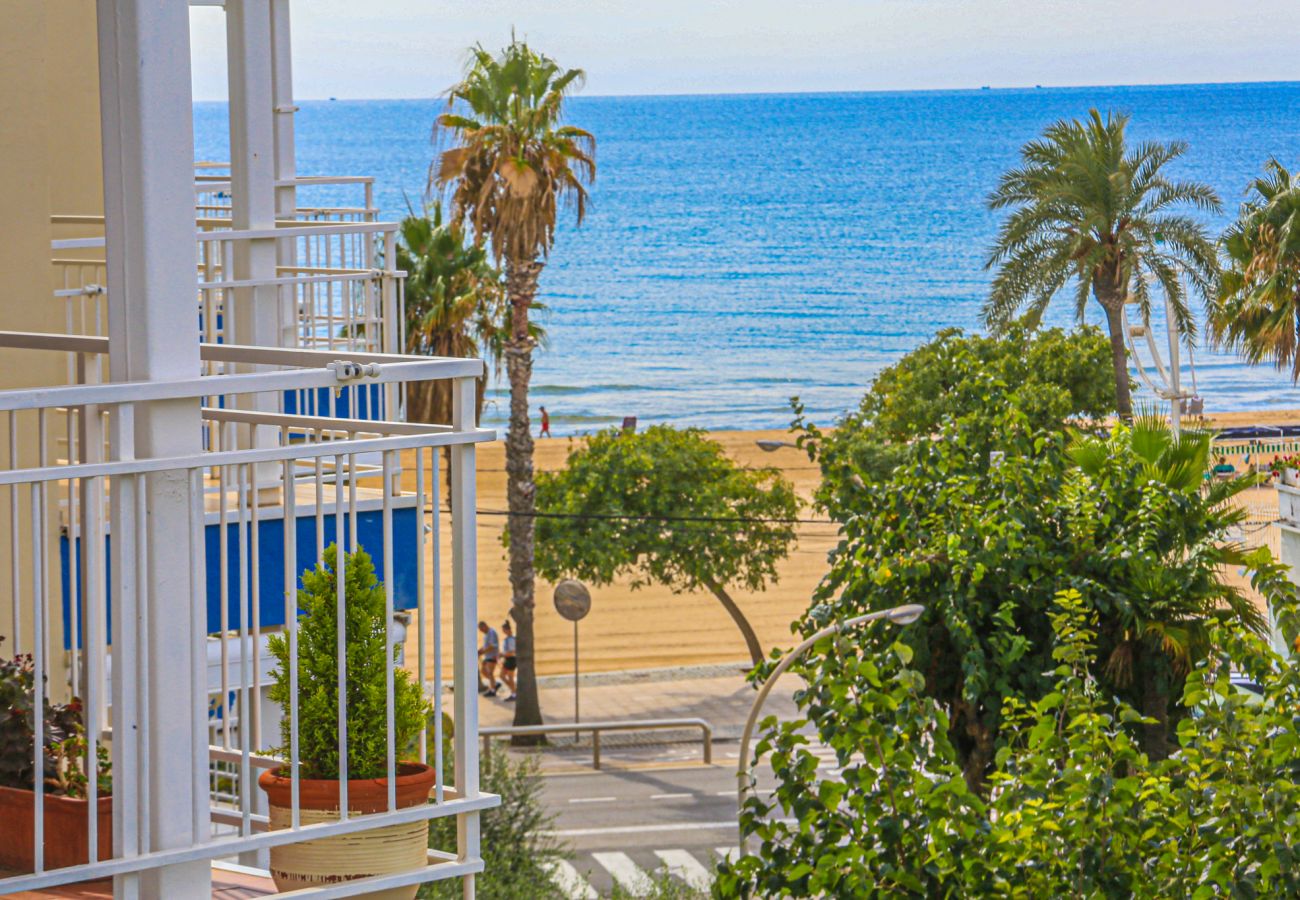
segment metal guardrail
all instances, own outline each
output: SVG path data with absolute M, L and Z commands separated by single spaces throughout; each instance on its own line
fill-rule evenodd
M 542 735 L 555 733 L 592 732 L 593 766 L 598 771 L 601 767 L 601 734 L 608 731 L 671 730 L 686 728 L 700 728 L 702 733 L 703 759 L 704 764 L 712 764 L 712 725 L 702 718 L 676 718 L 601 722 L 567 723 L 532 726 L 506 726 L 479 728 L 483 746 L 482 767 L 486 772 L 489 765 L 489 746 L 492 738 L 520 735 Z

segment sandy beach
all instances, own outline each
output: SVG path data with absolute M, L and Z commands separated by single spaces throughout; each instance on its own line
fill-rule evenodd
M 593 610 L 580 626 L 581 670 L 589 672 L 700 664 L 746 659 L 745 645 L 731 620 L 712 596 L 705 593 L 676 595 L 665 588 L 654 586 L 634 591 L 624 582 L 593 589 Z M 798 543 L 780 569 L 780 580 L 763 592 L 735 591 L 735 597 L 748 615 L 765 649 L 792 644 L 790 624 L 807 607 L 812 591 L 825 572 L 827 555 L 837 541 L 835 525 L 801 524 Z M 788 431 L 719 431 L 711 434 L 735 460 L 745 464 L 774 466 L 782 470 L 805 501 L 811 496 L 819 477 L 818 469 L 796 448 L 762 451 L 755 442 L 761 439 L 790 440 Z M 480 616 L 498 626 L 506 617 L 510 604 L 505 555 L 500 539 L 505 517 L 481 513 L 478 524 Z M 573 664 L 573 626 L 557 614 L 552 603 L 553 585 L 538 579 L 536 625 L 538 674 L 571 673 Z M 478 508 L 482 511 L 505 511 L 504 443 L 500 441 L 480 445 L 478 456 Z M 1300 422 L 1300 409 L 1264 412 L 1220 414 L 1210 421 L 1216 427 Z M 541 471 L 561 467 L 575 439 L 559 437 L 536 442 L 536 466 Z M 443 513 L 443 596 L 450 597 L 448 516 Z M 1271 490 L 1261 489 L 1250 501 L 1261 506 L 1277 503 Z M 450 634 L 450 603 L 444 604 L 444 634 Z M 1261 533 L 1251 535 L 1251 543 L 1277 541 Z M 407 460 L 406 487 L 414 488 L 414 474 Z M 808 507 L 801 514 L 810 519 L 824 518 Z M 426 572 L 432 573 L 432 552 L 426 557 Z M 416 646 L 413 638 L 408 642 L 412 661 Z M 449 661 L 450 643 L 443 646 Z

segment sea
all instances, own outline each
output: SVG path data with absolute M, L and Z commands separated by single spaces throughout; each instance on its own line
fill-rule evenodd
M 583 434 L 624 420 L 721 429 L 782 429 L 791 422 L 791 398 L 798 397 L 813 420 L 827 425 L 856 404 L 876 373 L 947 326 L 976 331 L 990 279 L 984 263 L 1000 217 L 985 204 L 1001 173 L 1016 163 L 1019 148 L 1056 119 L 1084 116 L 1090 108 L 1131 114 L 1130 140 L 1186 141 L 1186 154 L 1168 168 L 1171 176 L 1208 182 L 1224 200 L 1223 214 L 1201 216 L 1215 234 L 1227 225 L 1270 156 L 1300 166 L 1300 83 L 1236 84 L 753 95 L 574 96 L 568 119 L 596 135 L 599 172 L 581 228 L 566 216 L 540 281 L 547 343 L 537 354 L 531 395 L 533 407 L 547 406 L 555 434 Z M 382 214 L 396 218 L 437 198 L 426 195 L 433 121 L 444 100 L 302 101 L 296 119 L 297 164 L 300 175 L 374 175 Z M 1194 381 L 1208 412 L 1300 407 L 1300 389 L 1273 367 L 1252 367 L 1199 341 L 1183 353 L 1183 384 Z M 195 107 L 196 158 L 228 159 L 225 104 L 199 102 Z M 508 412 L 508 389 L 499 381 L 490 387 L 485 424 L 501 426 Z M 1064 294 L 1047 318 L 1049 325 L 1073 323 L 1073 298 Z M 320 202 L 346 199 L 339 188 L 316 191 Z M 1094 303 L 1088 320 L 1102 322 Z M 1155 399 L 1144 386 L 1137 398 Z

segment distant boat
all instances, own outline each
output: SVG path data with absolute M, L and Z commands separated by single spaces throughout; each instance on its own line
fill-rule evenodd
M 329 99 L 330 102 L 334 102 L 338 101 L 336 97 L 331 96 Z
M 980 87 L 980 89 L 985 91 L 990 90 L 991 90 L 991 86 L 985 85 Z

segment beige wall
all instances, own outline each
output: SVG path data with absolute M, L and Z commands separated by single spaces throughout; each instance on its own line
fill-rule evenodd
M 0 30 L 0 330 L 65 332 L 65 305 L 53 299 L 52 290 L 62 281 L 51 264 L 50 240 L 102 233 L 102 228 L 50 226 L 52 214 L 102 215 L 102 199 L 95 8 L 93 0 L 4 0 L 5 25 Z M 63 354 L 0 349 L 0 390 L 67 382 L 67 359 Z M 8 636 L 12 629 L 10 488 L 0 488 L 0 635 Z M 21 464 L 34 464 L 38 450 L 35 415 L 22 415 L 18 424 Z M 22 578 L 21 595 L 30 596 L 31 535 L 21 534 L 17 560 Z M 52 458 L 65 454 L 62 422 L 51 416 L 47 449 Z M 51 608 L 49 647 L 62 648 L 62 626 L 57 604 Z M 8 467 L 9 426 L 7 415 L 0 415 L 0 460 Z M 30 646 L 30 598 L 24 619 L 25 643 Z M 52 515 L 48 540 L 58 540 L 58 515 Z M 61 678 L 51 670 L 51 687 L 62 690 Z M 79 257 L 102 256 L 91 251 L 67 251 Z M 57 544 L 51 543 L 51 561 L 57 560 Z M 53 488 L 51 503 L 61 498 L 59 488 Z M 10 652 L 13 643 L 6 642 L 0 652 Z M 25 511 L 27 495 L 21 494 Z

